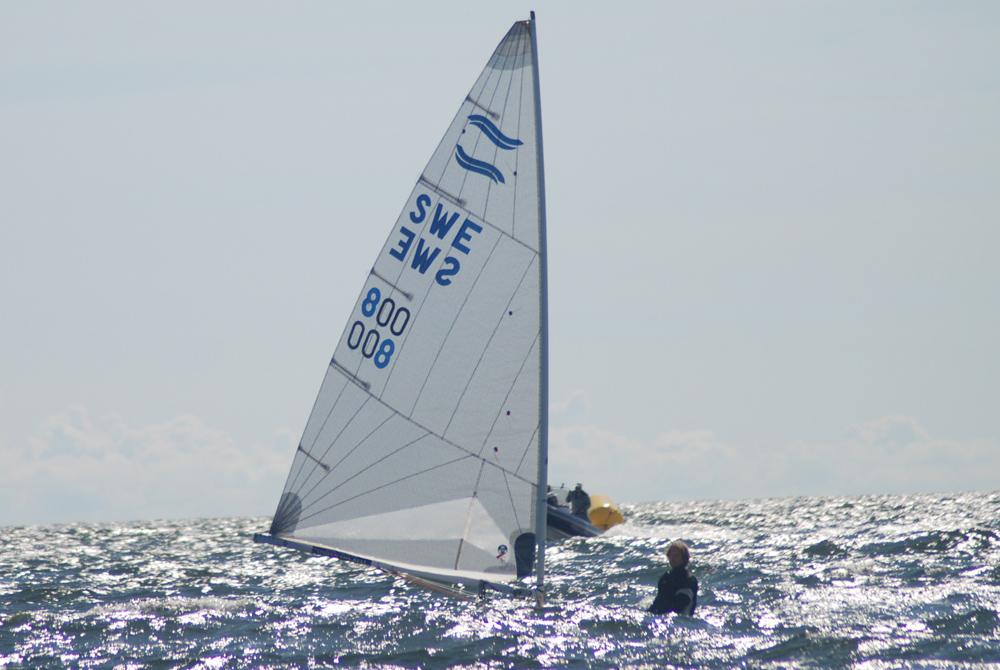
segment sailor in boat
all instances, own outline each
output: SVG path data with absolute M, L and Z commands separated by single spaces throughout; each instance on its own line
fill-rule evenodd
M 683 542 L 678 540 L 671 543 L 665 552 L 671 567 L 658 581 L 658 594 L 649 609 L 650 613 L 659 614 L 671 612 L 688 615 L 693 615 L 697 603 L 698 581 L 687 568 L 690 561 L 690 552 L 688 546 Z
M 562 485 L 556 490 L 549 489 L 546 496 L 547 504 L 547 535 L 550 539 L 557 540 L 573 537 L 595 537 L 617 524 L 623 523 L 624 519 L 618 507 L 608 497 L 601 495 L 589 496 L 578 483 L 577 489 L 567 491 Z
M 590 496 L 585 492 L 580 483 L 577 483 L 575 487 L 567 496 L 567 500 L 574 515 L 583 519 L 589 520 L 588 515 L 591 505 Z

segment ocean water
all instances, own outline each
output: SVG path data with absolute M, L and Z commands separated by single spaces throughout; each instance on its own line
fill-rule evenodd
M 625 507 L 627 522 L 601 538 L 565 541 L 548 551 L 550 601 L 543 611 L 524 601 L 494 597 L 478 602 L 457 601 L 410 586 L 374 570 L 252 542 L 251 534 L 267 527 L 267 518 L 213 519 L 4 528 L 0 540 L 0 667 L 429 667 L 811 667 L 932 668 L 1000 664 L 1000 493 L 651 503 Z M 684 538 L 693 549 L 692 567 L 702 584 L 696 618 L 644 613 L 666 564 L 661 551 L 674 538 Z

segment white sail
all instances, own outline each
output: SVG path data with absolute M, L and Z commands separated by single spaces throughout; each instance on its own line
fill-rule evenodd
M 382 565 L 451 582 L 509 581 L 518 575 L 515 547 L 528 550 L 544 532 L 544 516 L 537 508 L 539 479 L 544 486 L 544 391 L 544 237 L 537 79 L 531 21 L 516 22 L 499 44 L 416 183 L 365 281 L 335 350 L 297 450 L 271 528 L 271 536 L 301 546 L 325 548 Z

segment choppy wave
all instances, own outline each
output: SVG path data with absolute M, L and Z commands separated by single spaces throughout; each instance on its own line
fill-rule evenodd
M 655 503 L 625 507 L 627 522 L 601 538 L 563 542 L 548 553 L 550 605 L 541 611 L 522 601 L 497 598 L 475 603 L 453 601 L 356 566 L 252 543 L 250 534 L 267 526 L 268 519 L 223 519 L 5 528 L 0 556 L 0 667 L 262 667 L 339 666 L 452 667 L 734 667 L 833 667 L 859 664 L 874 667 L 957 667 L 973 663 L 1000 663 L 1000 493 L 955 495 Z M 645 612 L 664 564 L 662 547 L 679 536 L 693 546 L 693 567 L 702 584 L 698 617 L 655 617 Z

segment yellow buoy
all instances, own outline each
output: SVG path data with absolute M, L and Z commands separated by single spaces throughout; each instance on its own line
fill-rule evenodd
M 620 510 L 616 504 L 607 496 L 598 494 L 590 496 L 591 506 L 588 512 L 588 516 L 592 524 L 604 531 L 616 525 L 623 523 L 624 519 Z

